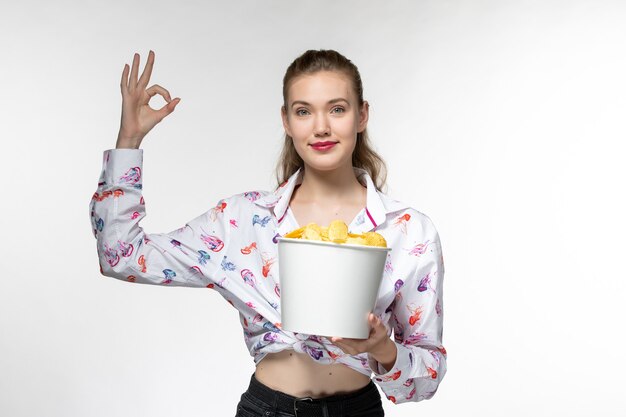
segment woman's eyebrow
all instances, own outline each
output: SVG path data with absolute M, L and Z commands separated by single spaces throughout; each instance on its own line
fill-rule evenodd
M 328 101 L 328 104 L 332 104 L 341 101 L 343 101 L 349 104 L 348 100 L 347 100 L 343 98 L 335 98 L 333 99 Z M 310 105 L 308 102 L 300 100 L 297 100 L 293 102 L 291 106 L 292 107 L 297 104 Z

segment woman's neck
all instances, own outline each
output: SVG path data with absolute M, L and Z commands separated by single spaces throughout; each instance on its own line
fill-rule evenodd
M 299 203 L 308 204 L 315 203 L 323 206 L 349 203 L 350 204 L 365 205 L 366 190 L 359 182 L 351 166 L 345 167 L 331 171 L 321 171 L 303 168 L 304 174 L 302 182 L 297 189 L 297 198 Z

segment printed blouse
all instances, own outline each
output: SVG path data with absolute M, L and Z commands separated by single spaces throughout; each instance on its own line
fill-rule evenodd
M 143 149 L 109 149 L 104 151 L 101 176 L 90 203 L 90 220 L 97 247 L 101 275 L 129 282 L 168 286 L 200 287 L 215 290 L 238 311 L 246 345 L 256 365 L 269 353 L 290 349 L 307 354 L 315 361 L 322 364 L 341 363 L 373 379 L 389 400 L 396 404 L 431 399 L 446 372 L 447 353 L 442 344 L 444 264 L 439 234 L 428 216 L 378 191 L 365 170 L 353 167 L 359 182 L 367 188 L 367 204 L 349 224 L 349 233 L 375 231 L 383 235 L 390 248 L 373 313 L 382 320 L 397 349 L 396 363 L 388 370 L 366 353 L 354 355 L 347 354 L 325 337 L 281 330 L 281 296 L 277 262 L 278 258 L 277 238 L 299 227 L 288 205 L 293 191 L 302 181 L 303 170 L 297 171 L 274 191 L 248 191 L 219 200 L 216 205 L 179 228 L 168 233 L 146 233 L 138 223 L 147 214 L 142 193 Z

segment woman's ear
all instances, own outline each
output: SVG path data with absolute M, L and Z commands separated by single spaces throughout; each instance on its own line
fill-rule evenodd
M 364 101 L 363 104 L 359 110 L 359 119 L 358 123 L 357 132 L 360 133 L 366 128 L 369 116 L 369 103 L 366 101 Z
M 291 130 L 289 126 L 289 122 L 288 117 L 285 110 L 285 105 L 281 106 L 281 117 L 284 129 L 287 134 L 288 135 L 292 137 Z

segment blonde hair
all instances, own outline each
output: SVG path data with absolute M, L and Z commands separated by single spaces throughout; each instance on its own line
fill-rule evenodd
M 336 50 L 308 50 L 294 60 L 288 67 L 283 79 L 283 107 L 287 110 L 287 95 L 289 86 L 294 79 L 301 75 L 309 75 L 319 71 L 338 71 L 343 73 L 349 78 L 358 101 L 359 110 L 363 105 L 363 88 L 361 78 L 357 67 L 348 59 Z M 381 191 L 386 185 L 387 167 L 381 156 L 373 149 L 368 136 L 367 127 L 361 132 L 357 133 L 356 145 L 352 157 L 352 165 L 367 171 L 377 189 Z M 276 165 L 276 177 L 278 185 L 282 184 L 298 170 L 304 166 L 304 162 L 298 154 L 294 146 L 292 137 L 285 133 L 283 147 L 278 161 Z

